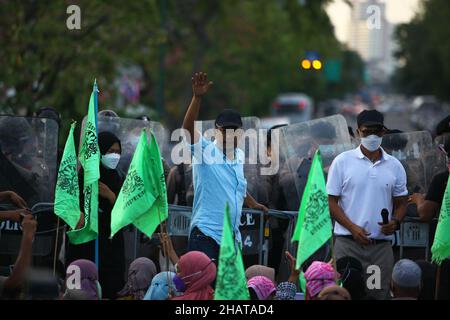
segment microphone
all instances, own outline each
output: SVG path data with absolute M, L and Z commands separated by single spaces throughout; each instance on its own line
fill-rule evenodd
M 383 224 L 388 224 L 389 222 L 389 213 L 387 209 L 385 208 L 381 210 L 381 215 L 383 220 Z

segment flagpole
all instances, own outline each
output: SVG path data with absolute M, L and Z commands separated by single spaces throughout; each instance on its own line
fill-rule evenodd
M 169 273 L 170 269 L 170 264 L 168 250 L 169 252 L 169 247 L 168 249 L 169 244 L 165 245 L 164 246 L 164 242 L 160 245 L 162 245 L 162 249 L 165 257 L 167 269 L 167 283 L 169 290 L 169 296 L 173 294 L 173 291 L 171 285 L 170 286 L 171 281 Z M 167 238 L 169 236 L 167 230 L 165 229 L 161 219 L 160 207 L 158 205 L 158 217 L 160 229 L 160 234 L 167 234 Z M 153 134 L 153 131 L 151 130 L 150 129 L 150 133 L 154 138 Z M 146 133 L 146 137 L 148 137 L 146 129 L 144 129 Z M 161 159 L 156 159 L 156 161 L 161 161 Z M 169 241 L 171 241 L 169 237 L 168 240 Z
M 53 264 L 53 276 L 55 276 L 56 272 L 56 265 L 57 255 L 58 241 L 59 235 L 60 219 L 58 215 L 57 222 L 56 234 L 55 245 L 54 259 Z
M 440 288 L 441 269 L 441 266 L 439 263 L 437 270 L 436 276 L 435 291 L 435 300 L 438 300 Z

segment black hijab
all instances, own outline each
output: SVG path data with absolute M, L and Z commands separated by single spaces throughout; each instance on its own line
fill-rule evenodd
M 123 182 L 123 180 L 116 169 L 111 169 L 107 168 L 100 163 L 100 181 L 107 185 L 117 196 L 119 192 Z M 100 152 L 103 157 L 114 143 L 118 143 L 121 150 L 122 151 L 121 143 L 119 139 L 113 133 L 106 131 L 99 133 L 98 140 Z

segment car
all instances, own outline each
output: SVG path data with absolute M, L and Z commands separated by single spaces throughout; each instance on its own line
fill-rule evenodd
M 312 98 L 305 94 L 301 93 L 286 93 L 278 96 L 273 103 L 272 110 L 273 116 L 282 116 L 290 118 L 290 123 L 302 122 L 311 120 L 313 115 L 313 110 L 314 106 Z

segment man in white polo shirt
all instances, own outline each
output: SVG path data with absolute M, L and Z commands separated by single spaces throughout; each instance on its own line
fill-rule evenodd
M 331 166 L 328 175 L 327 188 L 331 216 L 335 221 L 334 233 L 336 237 L 334 248 L 335 259 L 339 259 L 345 256 L 352 256 L 360 261 L 366 274 L 367 294 L 376 299 L 388 299 L 390 283 L 394 260 L 391 242 L 392 236 L 398 228 L 406 213 L 407 202 L 406 173 L 400 162 L 395 158 L 389 155 L 380 147 L 382 138 L 386 131 L 383 114 L 375 110 L 365 110 L 357 116 L 358 133 L 361 138 L 361 145 L 354 149 L 343 153 L 336 157 Z M 384 208 L 388 210 L 388 223 L 383 225 L 381 212 Z M 378 270 L 381 270 L 380 279 L 376 279 Z M 372 265 L 377 266 L 368 269 Z

